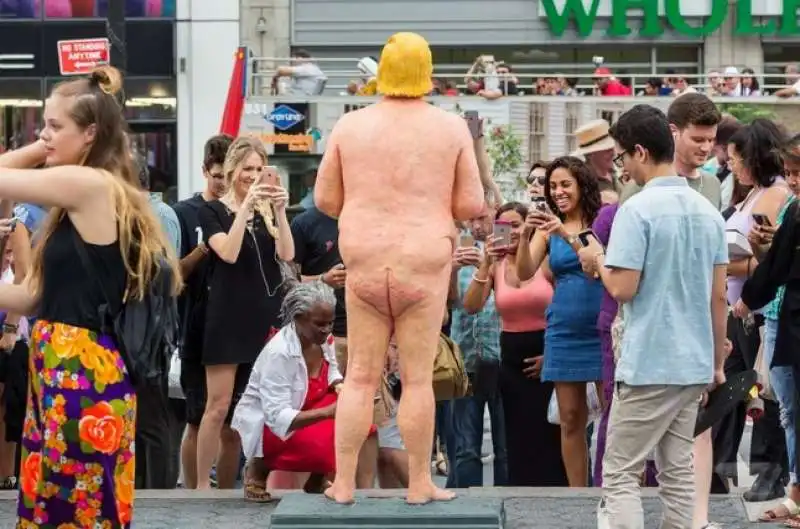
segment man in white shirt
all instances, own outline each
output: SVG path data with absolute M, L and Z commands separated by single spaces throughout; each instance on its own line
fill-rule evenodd
M 788 86 L 779 90 L 775 94 L 776 96 L 786 98 L 800 95 L 800 67 L 797 63 L 793 63 L 786 66 L 785 72 L 786 80 Z
M 274 76 L 274 81 L 276 81 L 281 77 L 288 77 L 292 79 L 289 87 L 287 93 L 291 95 L 304 95 L 309 96 L 320 95 L 324 89 L 327 77 L 312 58 L 310 54 L 304 50 L 298 50 L 293 53 L 292 60 L 292 65 L 282 66 L 277 69 Z

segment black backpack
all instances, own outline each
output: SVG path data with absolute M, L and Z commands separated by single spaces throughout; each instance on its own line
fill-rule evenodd
M 87 253 L 84 244 L 74 226 L 73 233 L 76 248 L 85 268 L 96 277 L 106 302 L 98 308 L 102 328 L 101 332 L 114 337 L 132 382 L 137 385 L 143 384 L 167 387 L 170 361 L 179 341 L 179 316 L 176 297 L 172 293 L 173 272 L 165 257 L 160 257 L 156 263 L 156 273 L 142 299 L 127 299 L 117 313 L 113 313 L 109 298 Z

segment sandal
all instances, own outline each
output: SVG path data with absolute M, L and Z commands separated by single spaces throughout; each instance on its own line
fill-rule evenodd
M 253 479 L 249 479 L 244 486 L 244 497 L 245 501 L 257 503 L 268 503 L 273 501 L 271 494 L 266 490 L 266 481 L 260 481 Z
M 791 498 L 787 498 L 778 505 L 765 511 L 759 518 L 759 522 L 777 522 L 786 520 L 800 514 L 800 508 Z
M 312 494 L 322 494 L 326 490 L 332 486 L 332 482 L 326 479 L 325 475 L 313 473 L 306 482 L 303 488 L 305 493 Z

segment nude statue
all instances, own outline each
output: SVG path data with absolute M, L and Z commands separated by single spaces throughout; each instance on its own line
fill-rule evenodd
M 409 455 L 409 486 L 406 499 L 411 505 L 454 498 L 454 494 L 434 486 L 430 468 L 435 412 L 432 373 L 449 283 L 455 240 L 454 219 L 467 220 L 478 216 L 484 207 L 484 194 L 471 135 L 463 118 L 426 103 L 422 98 L 431 90 L 432 59 L 428 44 L 420 35 L 400 32 L 388 39 L 380 58 L 377 86 L 382 101 L 341 117 L 329 137 L 314 190 L 315 205 L 326 214 L 339 219 L 339 248 L 348 273 L 346 282 L 349 356 L 336 416 L 336 477 L 326 496 L 340 503 L 353 503 L 358 452 L 370 429 L 373 412 L 373 398 L 381 378 L 390 337 L 395 335 L 399 353 L 402 394 L 397 419 Z

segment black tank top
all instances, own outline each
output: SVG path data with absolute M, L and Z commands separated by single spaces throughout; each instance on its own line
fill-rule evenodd
M 108 296 L 112 311 L 116 312 L 121 306 L 126 284 L 127 276 L 118 241 L 108 245 L 95 245 L 84 242 L 77 233 L 68 215 L 64 216 L 46 243 L 43 255 L 43 281 L 38 318 L 53 322 L 58 322 L 85 328 L 99 332 L 102 328 L 98 308 L 106 303 L 106 296 Z M 83 245 L 94 270 L 86 270 L 75 243 Z

